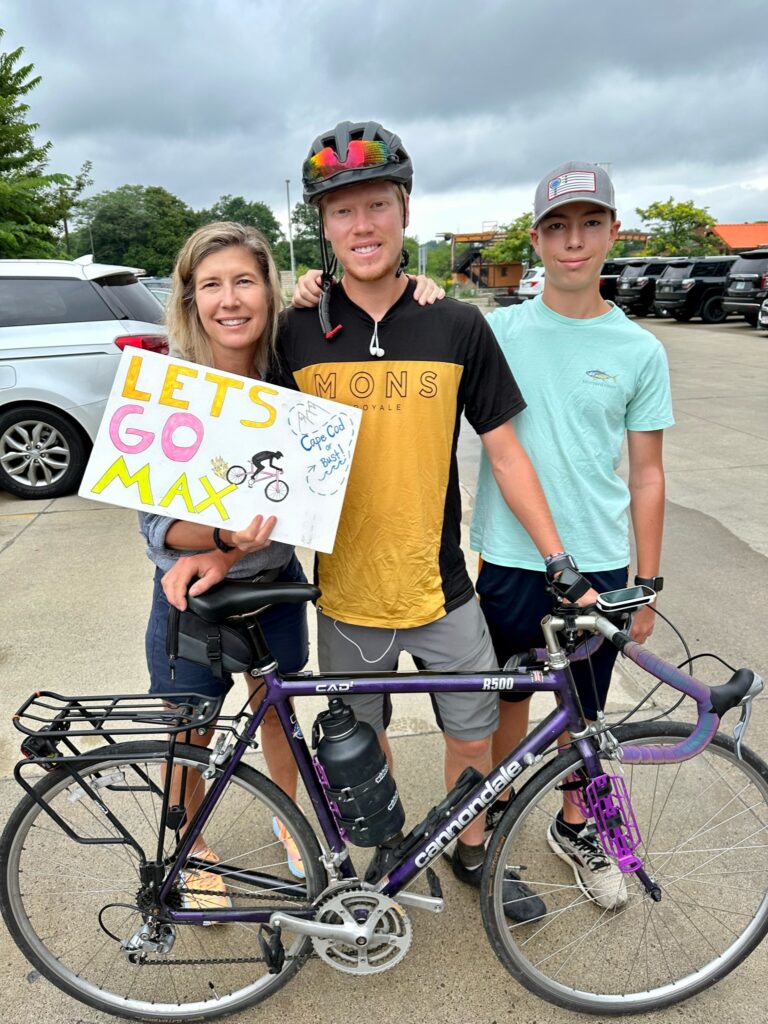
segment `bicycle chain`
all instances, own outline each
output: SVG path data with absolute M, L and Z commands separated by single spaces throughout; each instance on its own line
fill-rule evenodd
M 153 960 L 143 959 L 136 962 L 136 966 L 194 966 L 232 964 L 267 963 L 266 959 L 262 957 L 234 957 L 232 958 L 193 959 L 178 959 L 168 958 Z M 298 956 L 286 955 L 285 959 L 286 963 L 296 961 L 303 963 L 311 959 L 320 959 L 316 953 L 311 952 Z M 236 899 L 251 900 L 267 900 L 274 898 L 267 894 L 229 894 Z M 185 894 L 197 894 L 210 896 L 210 890 L 185 889 L 179 891 Z M 301 902 L 304 898 L 287 894 L 281 894 L 281 899 L 297 902 Z

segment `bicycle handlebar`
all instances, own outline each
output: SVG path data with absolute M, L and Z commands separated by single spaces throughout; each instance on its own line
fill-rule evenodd
M 620 759 L 623 763 L 652 764 L 674 763 L 694 757 L 706 747 L 718 729 L 722 716 L 729 710 L 739 705 L 743 706 L 741 727 L 736 744 L 740 742 L 748 717 L 752 699 L 763 690 L 764 683 L 760 676 L 748 669 L 740 669 L 725 683 L 712 688 L 679 669 L 633 640 L 606 617 L 596 613 L 575 616 L 571 623 L 575 628 L 602 635 L 642 669 L 673 688 L 691 697 L 697 704 L 698 718 L 689 737 L 675 744 L 665 745 L 628 746 L 621 748 Z M 549 616 L 549 629 L 557 632 L 561 621 Z

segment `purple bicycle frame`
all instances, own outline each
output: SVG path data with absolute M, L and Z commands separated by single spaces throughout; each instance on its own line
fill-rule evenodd
M 274 668 L 263 673 L 267 693 L 249 721 L 225 768 L 209 789 L 192 827 L 188 829 L 177 851 L 174 866 L 164 881 L 159 898 L 165 903 L 176 876 L 246 750 L 269 707 L 273 707 L 281 723 L 322 832 L 332 854 L 341 853 L 348 848 L 330 807 L 312 758 L 289 701 L 294 697 L 359 693 L 438 693 L 516 690 L 525 693 L 551 692 L 557 694 L 559 705 L 463 799 L 433 834 L 426 836 L 378 888 L 389 895 L 398 892 L 440 854 L 443 847 L 473 820 L 567 729 L 579 730 L 583 725 L 567 670 L 518 669 L 489 671 L 482 674 L 393 673 L 351 677 L 311 675 L 283 679 Z M 168 909 L 168 920 L 196 924 L 204 920 L 267 922 L 272 910 L 229 909 L 205 911 Z M 591 774 L 600 774 L 601 768 L 592 745 L 586 738 L 575 742 Z M 341 877 L 349 878 L 357 876 L 350 856 L 337 865 Z M 591 653 L 601 638 L 595 636 L 585 643 Z M 313 917 L 313 910 L 290 911 L 298 917 Z
M 559 705 L 455 807 L 433 832 L 424 837 L 376 888 L 388 895 L 394 895 L 442 853 L 443 849 L 505 789 L 567 730 L 577 733 L 584 727 L 567 669 L 521 669 L 490 671 L 482 674 L 392 673 L 374 676 L 360 675 L 337 676 L 312 675 L 281 678 L 274 665 L 263 672 L 267 692 L 246 727 L 221 775 L 210 787 L 193 824 L 180 843 L 174 865 L 162 885 L 160 899 L 166 901 L 179 870 L 270 707 L 276 711 L 331 854 L 344 853 L 347 845 L 333 814 L 290 703 L 293 697 L 363 693 L 440 693 L 514 690 L 523 693 L 554 692 Z M 633 641 L 621 643 L 622 653 L 650 674 L 693 698 L 698 705 L 698 719 L 690 736 L 676 744 L 622 747 L 622 763 L 673 763 L 694 757 L 705 747 L 716 731 L 720 720 L 711 707 L 709 687 L 664 661 Z M 168 920 L 195 924 L 207 920 L 267 922 L 272 910 L 229 909 L 206 911 L 187 911 L 167 909 Z M 591 779 L 604 773 L 589 734 L 573 739 Z M 357 876 L 350 856 L 338 861 L 338 872 L 344 879 Z M 597 648 L 603 637 L 595 635 L 583 642 L 584 656 Z M 620 631 L 604 620 L 599 632 L 609 639 Z M 294 916 L 312 917 L 315 911 L 296 909 Z M 594 625 L 586 616 L 582 624 L 576 619 L 576 628 Z M 548 657 L 547 650 L 536 651 L 543 662 Z

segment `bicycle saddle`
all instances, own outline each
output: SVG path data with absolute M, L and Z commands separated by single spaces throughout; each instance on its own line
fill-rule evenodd
M 246 580 L 226 580 L 212 587 L 209 591 L 194 597 L 187 595 L 188 608 L 206 622 L 219 623 L 232 616 L 251 614 L 271 605 L 284 603 L 295 604 L 317 599 L 321 593 L 319 589 L 313 585 L 301 583 L 257 583 Z

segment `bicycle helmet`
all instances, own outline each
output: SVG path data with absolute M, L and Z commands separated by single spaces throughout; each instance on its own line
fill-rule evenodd
M 305 203 L 317 205 L 323 196 L 340 188 L 362 182 L 378 180 L 391 181 L 403 187 L 409 195 L 412 187 L 413 170 L 411 160 L 399 137 L 374 121 L 351 122 L 345 120 L 314 140 L 302 169 L 303 195 Z M 326 339 L 330 340 L 341 329 L 341 325 L 332 328 L 329 316 L 330 304 L 330 291 L 336 266 L 336 258 L 329 258 L 322 217 L 318 210 L 320 246 L 322 262 L 322 295 L 318 310 L 321 328 Z M 400 275 L 408 263 L 408 252 L 404 247 L 396 276 Z M 383 355 L 383 350 L 377 347 L 376 354 Z
M 411 160 L 399 137 L 374 121 L 351 122 L 345 121 L 315 138 L 303 166 L 302 175 L 305 202 L 316 204 L 322 196 L 341 187 L 371 180 L 390 180 L 403 185 L 407 192 L 411 193 L 413 170 Z

